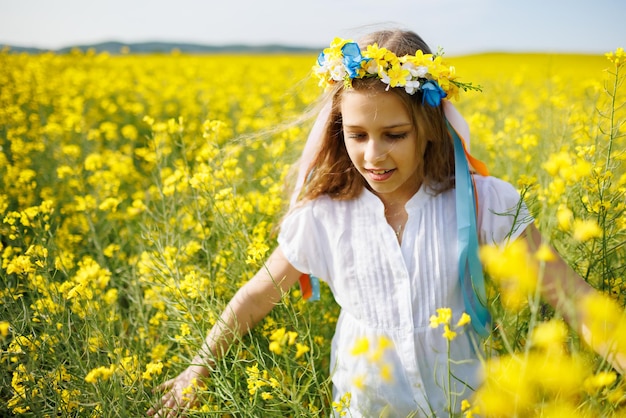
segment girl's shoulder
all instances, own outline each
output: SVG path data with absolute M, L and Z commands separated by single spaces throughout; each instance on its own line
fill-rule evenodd
M 510 183 L 497 177 L 490 176 L 474 175 L 474 182 L 479 200 L 486 200 L 490 201 L 495 200 L 503 200 L 508 202 L 512 201 L 516 202 L 520 200 L 520 195 L 517 189 Z
M 314 199 L 299 201 L 290 209 L 287 215 L 288 216 L 295 213 L 302 213 L 304 212 L 312 214 L 318 212 L 324 212 L 331 209 L 337 205 L 337 201 L 332 199 L 326 195 L 322 195 Z
M 509 189 L 514 188 L 512 184 L 508 182 L 497 177 L 489 176 L 484 176 L 477 174 L 473 176 L 475 184 L 478 189 L 493 189 L 491 190 Z
M 284 217 L 282 223 L 283 228 L 287 225 L 291 225 L 305 223 L 316 223 L 320 221 L 324 222 L 330 217 L 332 213 L 336 213 L 338 208 L 338 201 L 331 199 L 329 196 L 323 195 L 314 199 L 301 201 L 296 202 L 289 210 Z
M 510 183 L 497 177 L 474 175 L 477 194 L 478 219 L 480 238 L 481 243 L 502 243 L 508 238 L 514 239 L 523 231 L 528 224 L 532 223 L 533 219 L 518 190 Z

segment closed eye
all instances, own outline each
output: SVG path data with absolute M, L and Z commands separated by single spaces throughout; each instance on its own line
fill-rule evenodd
M 357 141 L 361 141 L 367 139 L 367 135 L 363 133 L 358 133 L 355 132 L 351 133 L 346 133 L 344 138 Z
M 403 132 L 401 133 L 388 133 L 387 136 L 390 140 L 400 140 L 405 138 L 409 135 L 408 134 L 407 132 Z

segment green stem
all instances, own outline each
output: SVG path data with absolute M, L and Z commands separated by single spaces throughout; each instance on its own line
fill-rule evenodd
M 601 247 L 602 245 L 602 282 L 599 287 L 604 290 L 610 289 L 613 284 L 613 280 L 609 277 L 610 273 L 608 262 L 608 253 L 607 246 L 608 242 L 607 225 L 607 219 L 608 211 L 605 205 L 606 192 L 610 189 L 611 182 L 610 177 L 603 176 L 599 184 L 600 190 L 600 205 L 598 217 L 598 223 L 602 230 Z M 611 168 L 611 155 L 614 141 L 616 136 L 615 115 L 617 91 L 619 84 L 619 67 L 616 65 L 615 70 L 612 90 L 607 90 L 611 100 L 609 115 L 609 132 L 608 145 L 605 166 L 605 175 Z
M 454 414 L 452 398 L 452 389 L 451 384 L 452 380 L 451 363 L 451 348 L 450 339 L 446 338 L 447 356 L 447 399 L 448 409 L 451 417 Z
M 609 93 L 611 97 L 610 119 L 610 128 L 609 141 L 607 153 L 607 157 L 605 167 L 605 171 L 608 171 L 610 167 L 611 155 L 616 128 L 614 124 L 615 114 L 615 107 L 618 85 L 619 87 L 619 68 L 620 67 L 616 66 L 613 87 L 612 91 Z

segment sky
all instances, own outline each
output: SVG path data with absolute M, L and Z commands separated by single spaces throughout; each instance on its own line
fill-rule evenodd
M 332 0 L 117 0 L 0 0 L 0 45 L 9 45 L 50 49 L 109 41 L 133 42 L 166 41 L 221 45 L 239 43 L 254 45 L 279 44 L 323 48 L 336 36 L 358 39 L 360 35 L 375 29 L 397 27 L 414 30 L 433 48 L 443 47 L 447 55 L 459 55 L 492 51 L 602 53 L 626 46 L 626 0 Z

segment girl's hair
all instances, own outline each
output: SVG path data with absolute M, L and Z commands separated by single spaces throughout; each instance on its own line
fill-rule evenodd
M 336 83 L 326 98 L 331 101 L 330 112 L 316 156 L 307 174 L 308 180 L 303 189 L 301 198 L 305 200 L 314 199 L 325 194 L 334 199 L 346 200 L 357 197 L 367 185 L 365 180 L 353 165 L 346 150 L 342 128 L 341 101 L 344 90 L 343 83 Z M 412 119 L 418 141 L 427 141 L 423 158 L 423 163 L 417 173 L 421 178 L 423 186 L 427 186 L 437 194 L 454 187 L 454 153 L 453 144 L 447 129 L 442 105 L 434 107 L 427 104 L 423 105 L 421 94 L 408 95 L 402 88 L 390 88 L 388 91 L 396 95 L 406 107 Z M 358 43 L 362 49 L 375 43 L 393 52 L 398 56 L 415 54 L 418 49 L 425 53 L 432 53 L 426 43 L 415 32 L 400 30 L 385 30 L 372 33 L 363 37 Z M 352 79 L 353 90 L 381 92 L 385 90 L 385 85 L 377 78 Z M 424 148 L 417 146 L 418 151 Z

